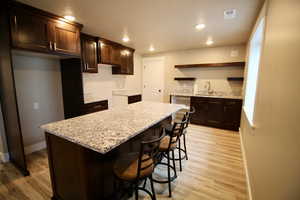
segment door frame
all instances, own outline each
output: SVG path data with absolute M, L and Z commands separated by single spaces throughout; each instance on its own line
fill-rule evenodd
M 155 56 L 151 57 L 146 57 L 142 58 L 142 92 L 144 97 L 144 94 L 144 67 L 145 69 L 144 62 L 147 61 L 162 61 L 164 66 L 165 64 L 165 57 L 163 56 Z M 162 97 L 161 101 L 164 102 L 165 96 L 165 65 L 162 70 L 163 78 L 162 93 Z

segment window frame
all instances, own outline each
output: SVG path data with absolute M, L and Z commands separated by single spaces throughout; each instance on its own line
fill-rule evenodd
M 257 25 L 254 30 L 249 43 L 248 50 L 247 70 L 245 73 L 246 77 L 246 80 L 244 88 L 245 92 L 244 97 L 243 107 L 243 111 L 245 114 L 246 118 L 248 122 L 252 128 L 256 128 L 257 127 L 256 120 L 256 112 L 257 104 L 258 92 L 258 88 L 260 81 L 261 63 L 263 55 L 264 44 L 265 38 L 266 22 L 265 17 L 263 17 L 258 21 Z M 250 117 L 251 117 L 247 108 L 245 105 L 246 101 L 247 91 L 248 78 L 249 67 L 249 63 L 251 52 L 251 45 L 254 38 L 259 30 L 258 28 L 261 26 L 262 23 L 262 36 L 260 50 L 258 65 L 257 75 L 256 80 L 256 85 L 254 97 L 252 116 L 252 120 Z

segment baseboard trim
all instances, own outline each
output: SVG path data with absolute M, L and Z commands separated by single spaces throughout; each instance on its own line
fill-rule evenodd
M 31 154 L 32 153 L 46 148 L 46 143 L 47 142 L 44 141 L 28 146 L 25 147 L 25 155 Z
M 9 161 L 9 153 L 4 153 L 0 152 L 0 162 L 5 163 Z
M 240 141 L 242 153 L 243 158 L 243 162 L 246 175 L 247 186 L 248 192 L 248 198 L 249 200 L 253 200 L 252 195 L 252 191 L 250 183 L 249 174 L 247 161 L 245 153 L 245 150 L 243 142 L 243 138 L 242 134 L 241 129 L 239 129 Z

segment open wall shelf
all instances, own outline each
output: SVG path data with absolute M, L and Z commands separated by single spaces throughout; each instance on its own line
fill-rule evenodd
M 245 62 L 229 62 L 225 63 L 212 63 L 196 64 L 189 64 L 179 65 L 175 65 L 175 68 L 191 68 L 208 67 L 243 67 L 245 66 Z
M 193 81 L 197 78 L 191 77 L 175 77 L 174 80 L 181 81 Z

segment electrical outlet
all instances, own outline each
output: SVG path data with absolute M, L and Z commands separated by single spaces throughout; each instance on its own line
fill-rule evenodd
M 239 53 L 238 50 L 232 50 L 230 54 L 232 58 L 233 57 L 237 57 Z
M 33 104 L 33 108 L 34 110 L 38 110 L 39 108 L 39 103 L 38 102 L 34 102 Z

